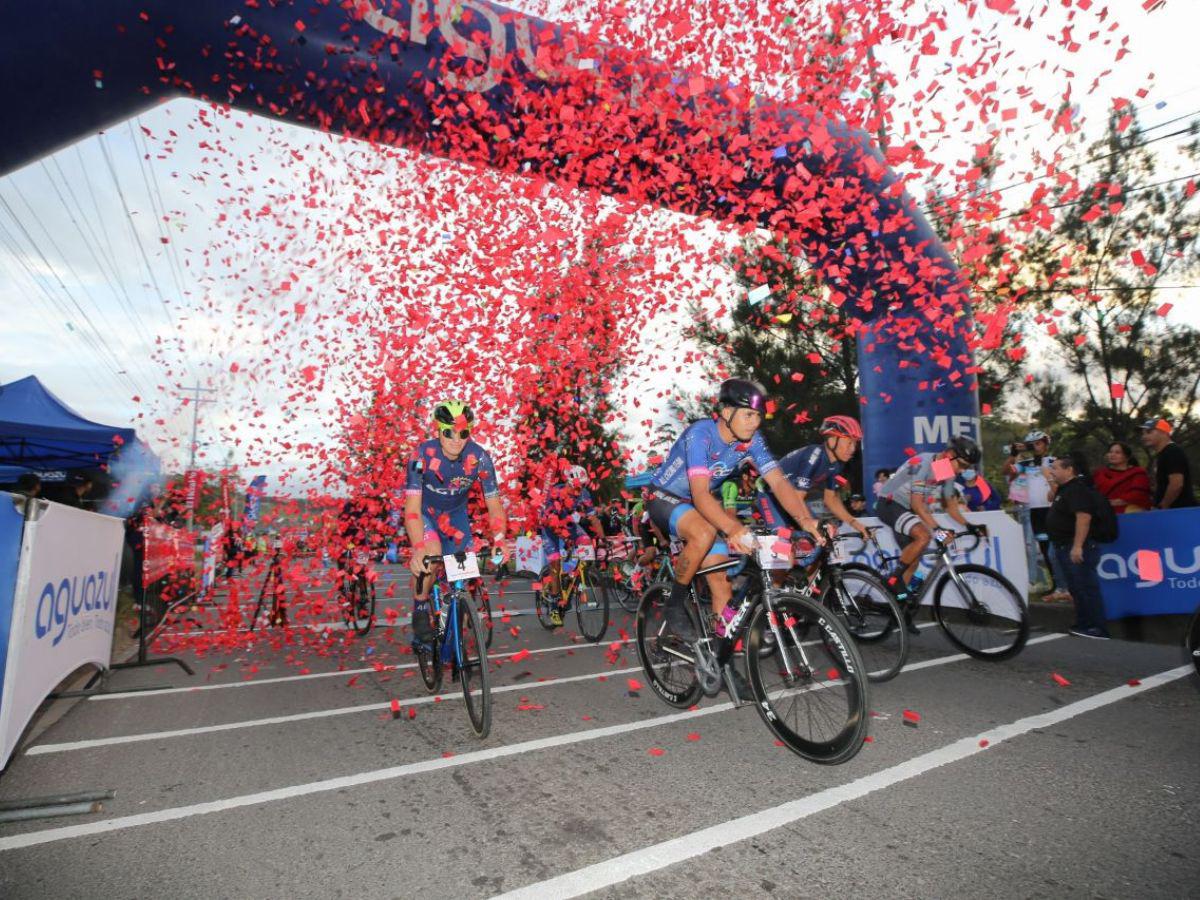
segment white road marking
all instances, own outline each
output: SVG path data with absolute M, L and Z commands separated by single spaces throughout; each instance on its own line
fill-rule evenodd
M 174 687 L 155 690 L 116 692 L 94 695 L 87 699 L 91 702 L 124 699 L 137 699 L 158 697 L 162 695 L 242 688 L 344 676 L 348 677 L 366 673 L 383 673 L 417 668 L 417 663 L 386 665 L 381 671 L 372 666 L 335 671 L 284 676 L 225 683 Z M 586 643 L 532 649 L 528 651 L 530 655 L 570 651 L 595 647 L 610 647 L 612 642 L 602 642 L 598 644 Z M 523 651 L 517 650 L 498 654 L 489 654 L 489 660 L 507 659 Z
M 1046 728 L 1190 675 L 1193 667 L 1183 666 L 1142 679 L 1139 685 L 1126 684 L 1045 713 L 1033 715 L 958 741 L 847 783 L 756 813 L 721 823 L 506 893 L 494 900 L 531 900 L 535 897 L 562 900 L 597 891 L 696 857 L 722 847 L 741 842 L 919 776 L 946 765 L 974 756 L 999 744 L 1038 729 Z
M 712 706 L 658 717 L 533 740 L 455 756 L 438 758 L 382 769 L 212 801 L 92 822 L 28 832 L 0 838 L 0 853 L 74 838 L 90 836 L 280 801 L 386 781 L 428 772 L 459 767 L 629 733 L 715 714 L 733 709 L 732 703 L 723 703 Z M 1143 680 L 1142 686 L 1122 688 L 1113 693 L 1125 692 L 1130 695 L 1173 679 L 1164 676 L 1183 677 L 1192 668 L 1183 667 L 1155 677 L 1159 681 Z M 1046 715 L 1059 715 L 1072 707 L 1065 707 Z M 1005 734 L 1003 740 L 1016 734 Z
M 365 704 L 205 726 L 60 743 L 35 745 L 25 751 L 25 756 L 32 756 L 183 737 L 306 721 L 390 709 L 391 700 L 385 702 Z M 579 682 L 643 671 L 640 665 L 635 667 L 597 672 L 542 681 L 535 681 L 499 686 L 491 688 L 492 695 Z M 461 689 L 453 683 L 443 685 L 450 689 L 437 695 L 427 694 L 399 700 L 401 706 L 413 706 L 433 703 L 437 697 L 444 701 L 461 699 Z

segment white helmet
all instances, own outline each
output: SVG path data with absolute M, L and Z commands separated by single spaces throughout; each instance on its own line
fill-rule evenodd
M 588 475 L 586 471 L 582 466 L 572 465 L 567 469 L 566 473 L 568 482 L 574 484 L 583 484 L 588 480 Z
M 1045 441 L 1048 445 L 1050 442 L 1050 438 L 1048 434 L 1040 430 L 1032 430 L 1025 436 L 1024 441 L 1026 443 L 1033 443 L 1039 441 Z

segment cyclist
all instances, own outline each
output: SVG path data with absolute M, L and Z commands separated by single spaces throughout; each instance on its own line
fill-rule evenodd
M 376 497 L 351 497 L 345 501 L 339 514 L 336 525 L 339 539 L 337 547 L 336 563 L 339 580 L 344 586 L 355 573 L 355 568 L 352 564 L 354 548 L 359 547 L 372 552 L 379 542 L 380 523 L 387 505 L 386 496 L 380 495 Z
M 912 580 L 922 555 L 933 537 L 943 544 L 949 537 L 932 515 L 930 505 L 940 499 L 948 516 L 974 534 L 981 530 L 964 519 L 954 480 L 965 470 L 977 466 L 981 458 L 980 448 L 974 440 L 965 436 L 955 436 L 942 452 L 915 455 L 897 469 L 881 489 L 876 511 L 879 518 L 893 530 L 902 549 L 896 569 L 888 578 L 888 583 L 904 606 L 909 633 L 919 634 L 912 620 L 918 592 Z M 952 468 L 947 472 L 936 472 L 940 460 L 947 460 Z
M 851 416 L 835 415 L 825 418 L 818 431 L 824 442 L 803 447 L 786 454 L 779 462 L 780 470 L 795 490 L 804 512 L 804 517 L 795 521 L 787 517 L 767 492 L 760 491 L 757 500 L 757 510 L 766 526 L 775 529 L 798 526 L 811 534 L 817 529 L 817 520 L 807 505 L 807 494 L 822 489 L 824 506 L 840 520 L 855 529 L 865 540 L 868 535 L 867 527 L 846 509 L 837 490 L 844 467 L 854 455 L 863 436 L 861 425 Z
M 549 565 L 552 597 L 557 601 L 550 608 L 550 619 L 553 625 L 562 625 L 563 601 L 561 587 L 563 557 L 571 554 L 575 545 L 589 533 L 579 524 L 586 519 L 592 536 L 603 534 L 591 493 L 586 486 L 587 472 L 579 465 L 564 465 L 559 476 L 547 490 L 545 500 L 539 512 L 540 535 Z
M 462 400 L 445 400 L 435 405 L 432 416 L 438 436 L 420 444 L 410 458 L 407 469 L 404 525 L 412 547 L 410 569 L 414 577 L 412 627 L 414 639 L 425 644 L 433 639 L 428 603 L 432 579 L 423 577 L 430 571 L 424 563 L 424 556 L 438 556 L 471 550 L 474 543 L 468 509 L 469 490 L 477 482 L 481 483 L 492 535 L 492 546 L 499 548 L 503 561 L 508 557 L 504 541 L 507 518 L 499 493 L 494 465 L 488 451 L 470 439 L 475 419 L 470 407 Z
M 753 520 L 756 506 L 756 501 L 758 474 L 752 459 L 747 458 L 742 460 L 737 478 L 729 478 L 720 487 L 720 495 L 723 509 L 738 518 L 749 522 Z
M 671 538 L 679 538 L 686 543 L 676 562 L 675 579 L 666 606 L 667 623 L 677 637 L 689 642 L 697 637 L 684 606 L 693 577 L 702 566 L 712 566 L 726 560 L 730 551 L 753 553 L 756 541 L 746 526 L 723 508 L 712 492 L 737 472 L 738 464 L 746 457 L 753 459 L 762 478 L 792 518 L 807 519 L 806 509 L 758 432 L 766 405 L 766 391 L 756 382 L 736 378 L 723 381 L 719 391 L 716 417 L 695 422 L 684 431 L 650 481 L 648 510 L 652 523 Z M 714 614 L 719 622 L 731 596 L 731 585 L 724 571 L 708 576 Z M 814 538 L 821 539 L 812 522 Z

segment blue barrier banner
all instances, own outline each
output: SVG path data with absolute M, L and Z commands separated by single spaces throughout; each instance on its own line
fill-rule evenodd
M 23 517 L 14 505 L 14 496 L 0 491 L 0 697 L 2 697 L 9 649 L 16 582 L 20 555 L 23 524 Z
M 1200 508 L 1126 514 L 1118 517 L 1120 536 L 1117 541 L 1103 546 L 1098 571 L 1107 618 L 1114 619 L 1136 616 L 1192 614 L 1200 600 Z M 1162 562 L 1163 580 L 1158 582 L 1143 581 L 1139 576 L 1137 562 L 1138 551 L 1158 552 Z

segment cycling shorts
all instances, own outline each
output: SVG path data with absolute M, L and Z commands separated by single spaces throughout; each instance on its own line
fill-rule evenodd
M 540 535 L 545 556 L 547 561 L 555 561 L 569 556 L 573 548 L 585 534 L 584 530 L 578 525 L 573 522 L 570 527 L 562 530 L 568 532 L 565 536 L 554 529 L 541 529 Z
M 887 499 L 881 499 L 876 503 L 875 512 L 879 519 L 891 528 L 896 535 L 898 543 L 902 548 L 911 542 L 913 529 L 918 526 L 927 528 L 918 516 L 909 509 L 896 501 Z
M 440 545 L 440 553 L 444 555 L 475 550 L 475 542 L 472 534 L 469 515 L 466 508 L 463 507 L 452 511 L 439 513 L 435 519 L 427 509 L 422 515 L 423 525 L 425 533 L 424 539 L 427 544 L 432 540 L 436 540 Z
M 681 539 L 677 527 L 679 520 L 690 511 L 695 511 L 695 507 L 690 503 L 680 498 L 662 491 L 655 490 L 648 493 L 647 511 L 653 524 L 672 540 Z M 729 556 L 728 546 L 722 537 L 718 536 L 709 552 L 713 555 Z

